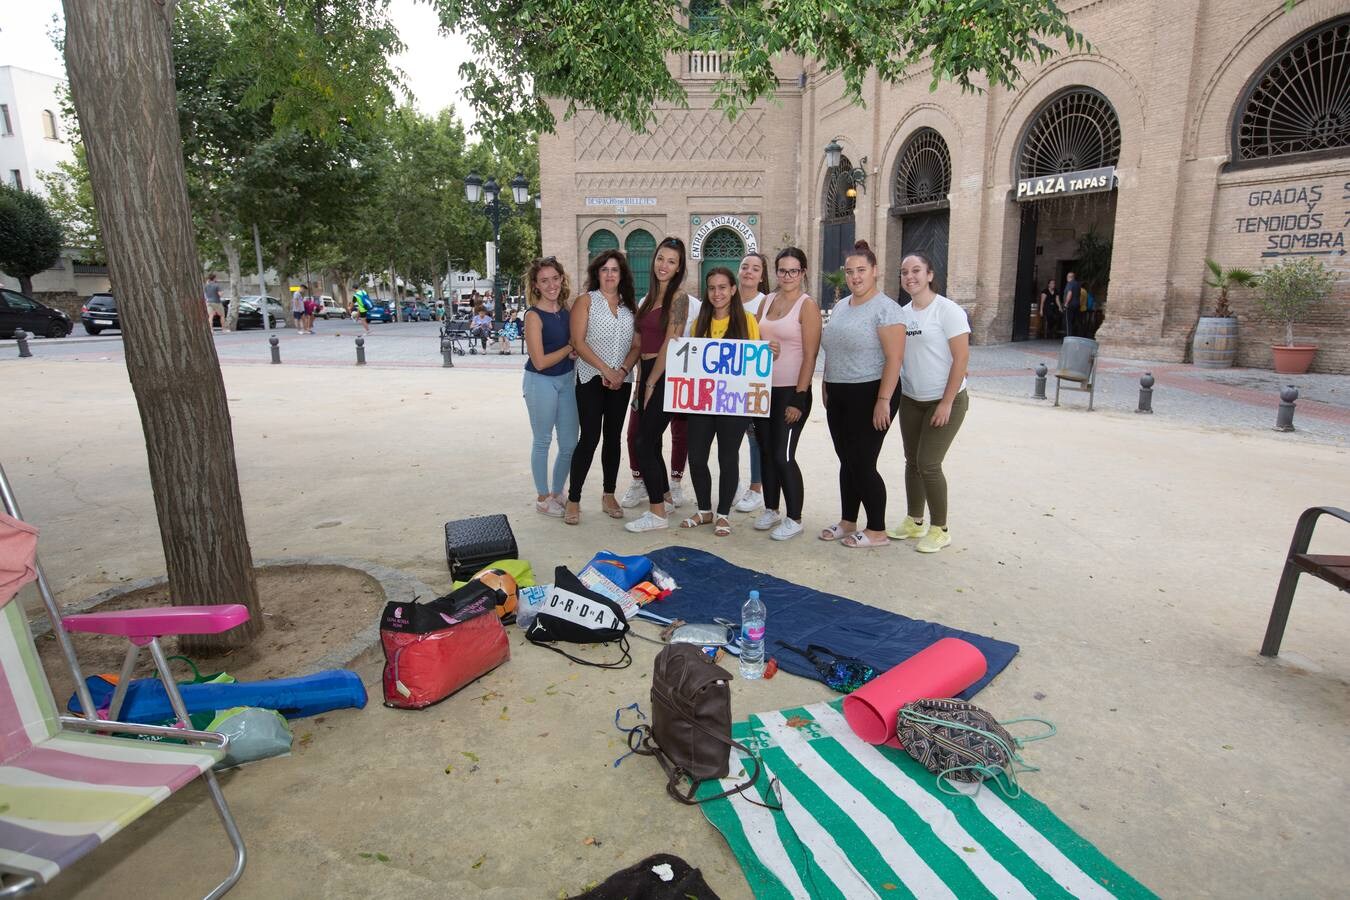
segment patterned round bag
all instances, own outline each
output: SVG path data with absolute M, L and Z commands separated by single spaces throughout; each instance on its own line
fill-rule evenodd
M 1054 725 L 1034 718 L 1050 727 L 1047 733 L 1027 738 L 1015 738 L 988 712 L 965 701 L 954 699 L 920 699 L 907 704 L 899 710 L 896 729 L 898 740 L 909 755 L 939 777 L 962 782 L 975 783 L 1004 774 L 1012 790 L 1020 792 L 1016 784 L 1016 773 L 1037 770 L 1022 761 L 1017 751 L 1024 743 L 1054 735 Z M 1016 718 L 1006 724 L 1029 720 Z

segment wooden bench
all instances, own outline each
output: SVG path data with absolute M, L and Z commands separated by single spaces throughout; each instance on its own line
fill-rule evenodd
M 1329 515 L 1350 524 L 1350 513 L 1338 508 L 1328 507 L 1313 507 L 1304 511 L 1298 521 L 1286 560 L 1260 654 L 1273 657 L 1278 654 L 1299 577 L 1303 572 L 1312 575 L 1343 591 L 1350 591 L 1350 555 L 1309 554 L 1307 550 L 1311 542 L 1316 522 L 1322 515 Z

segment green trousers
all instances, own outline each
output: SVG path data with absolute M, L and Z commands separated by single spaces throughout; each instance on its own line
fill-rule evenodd
M 916 521 L 922 521 L 926 505 L 930 515 L 928 524 L 946 528 L 948 491 L 942 463 L 965 417 L 969 404 L 968 392 L 963 389 L 954 399 L 949 421 L 941 427 L 933 427 L 931 420 L 941 400 L 918 401 L 902 395 L 898 416 L 905 458 L 905 480 L 908 515 Z

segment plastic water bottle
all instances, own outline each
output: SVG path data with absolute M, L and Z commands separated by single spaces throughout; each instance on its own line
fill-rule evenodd
M 739 665 L 741 677 L 747 679 L 758 679 L 762 676 L 765 665 L 765 651 L 766 609 L 757 590 L 752 590 L 742 609 L 741 621 L 742 625 L 741 646 Z

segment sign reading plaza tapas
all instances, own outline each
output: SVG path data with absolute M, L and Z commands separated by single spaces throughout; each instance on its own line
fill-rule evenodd
M 1016 200 L 1021 201 L 1035 200 L 1055 196 L 1064 196 L 1107 191 L 1113 189 L 1115 182 L 1115 169 L 1113 165 L 1101 168 L 1071 172 L 1019 180 L 1017 185 Z
M 702 251 L 704 242 L 713 231 L 723 227 L 730 228 L 738 234 L 744 243 L 746 253 L 756 252 L 758 248 L 757 239 L 752 227 L 741 218 L 731 215 L 716 215 L 700 223 L 693 233 L 689 247 L 691 259 L 702 260 Z
M 767 341 L 755 341 L 690 338 L 672 340 L 667 348 L 664 410 L 670 412 L 765 417 L 769 415 L 773 356 Z

